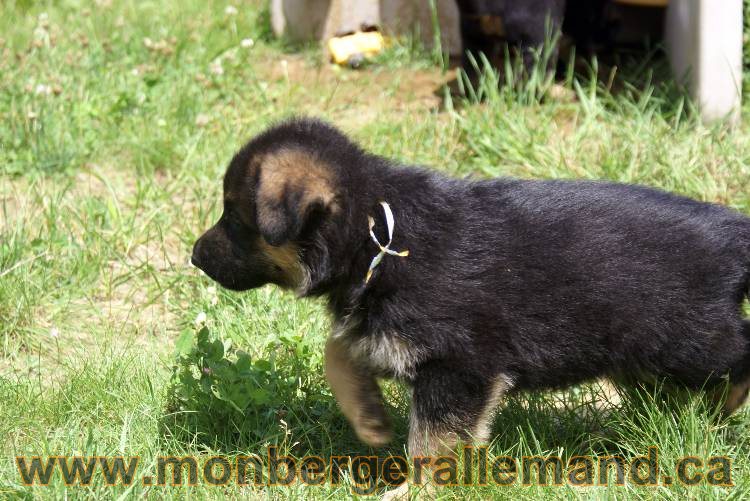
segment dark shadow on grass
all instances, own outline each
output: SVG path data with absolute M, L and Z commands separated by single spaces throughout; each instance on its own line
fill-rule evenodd
M 404 457 L 407 439 L 408 391 L 404 386 L 389 382 L 382 384 L 394 428 L 394 440 L 388 447 L 373 449 L 360 442 L 340 411 L 322 375 L 322 359 L 317 345 L 303 335 L 283 335 L 266 345 L 262 357 L 253 358 L 249 353 L 233 348 L 230 341 L 217 339 L 204 324 L 197 331 L 185 330 L 175 344 L 177 354 L 167 394 L 166 411 L 160 421 L 160 450 L 183 456 L 193 451 L 226 455 L 259 456 L 266 474 L 270 474 L 270 447 L 275 448 L 275 457 L 286 456 L 298 461 L 307 456 L 321 457 L 327 465 L 333 456 L 368 458 L 379 463 L 391 456 Z M 707 406 L 697 408 L 693 397 L 673 397 L 673 389 L 660 385 L 624 392 L 625 385 L 611 386 L 589 384 L 558 392 L 511 394 L 501 411 L 490 451 L 492 455 L 526 456 L 555 454 L 558 450 L 568 457 L 591 454 L 608 455 L 647 432 L 645 437 L 658 442 L 663 423 L 677 423 L 679 435 L 680 415 L 698 415 Z M 377 485 L 374 475 L 384 470 L 368 463 L 369 470 L 358 477 L 362 484 Z M 664 421 L 659 417 L 674 404 L 677 418 Z
M 605 386 L 595 383 L 575 387 L 559 392 L 540 392 L 512 395 L 500 411 L 493 427 L 494 439 L 490 450 L 499 455 L 524 455 L 524 446 L 539 454 L 549 451 L 563 450 L 567 458 L 579 455 L 592 455 L 602 456 L 622 454 L 622 444 L 640 440 L 639 434 L 645 433 L 663 418 L 672 423 L 680 423 L 685 416 L 697 415 L 713 426 L 736 421 L 734 415 L 727 420 L 722 414 L 720 404 L 722 387 L 707 391 L 689 389 L 661 381 L 649 383 L 618 383 Z
M 325 455 L 385 455 L 400 452 L 396 444 L 406 442 L 407 420 L 403 410 L 391 405 L 389 410 L 394 426 L 394 437 L 393 446 L 379 449 L 368 447 L 359 440 L 339 409 L 335 400 L 325 386 L 300 388 L 292 394 L 280 395 L 267 403 L 249 406 L 244 412 L 227 409 L 223 402 L 211 399 L 192 403 L 174 399 L 174 390 L 160 423 L 160 434 L 164 440 L 229 454 L 238 453 L 259 453 L 265 451 L 267 445 L 275 445 L 291 454 L 325 453 Z
M 493 429 L 492 451 L 498 454 L 512 454 L 519 457 L 526 454 L 521 448 L 528 447 L 541 453 L 548 451 L 564 450 L 566 455 L 572 456 L 596 453 L 608 453 L 604 445 L 614 436 L 609 424 L 613 412 L 617 412 L 619 403 L 608 401 L 598 390 L 589 385 L 553 393 L 544 392 L 524 393 L 510 396 L 498 414 Z
M 408 425 L 404 407 L 404 393 L 400 388 L 390 387 L 390 401 L 401 402 L 398 406 L 390 405 L 388 410 L 394 426 L 394 439 L 391 445 L 383 448 L 372 448 L 360 442 L 327 389 L 316 386 L 282 396 L 266 404 L 250 407 L 243 412 L 228 412 L 219 404 L 220 409 L 209 406 L 190 406 L 172 399 L 159 425 L 162 450 L 195 450 L 228 455 L 259 456 L 264 468 L 264 475 L 270 475 L 270 447 L 275 448 L 277 457 L 289 456 L 295 460 L 299 472 L 304 457 L 317 456 L 324 459 L 326 465 L 332 465 L 335 456 L 368 458 L 377 462 L 380 466 L 361 470 L 358 479 L 364 486 L 361 494 L 370 494 L 376 473 L 380 471 L 384 460 L 390 456 L 404 456 L 403 446 L 406 442 Z M 350 475 L 345 460 L 342 468 L 337 468 L 340 478 Z M 375 484 L 380 491 L 391 487 L 383 482 L 381 477 Z
M 333 469 L 333 456 L 363 457 L 369 468 L 352 473 L 353 466 L 343 463 L 343 471 L 336 467 L 340 479 L 350 476 L 357 479 L 361 494 L 381 494 L 395 486 L 383 477 L 383 463 L 391 456 L 404 456 L 404 445 L 407 440 L 408 403 L 405 388 L 391 383 L 384 385 L 394 426 L 394 441 L 389 447 L 374 449 L 360 443 L 338 408 L 335 401 L 318 377 L 316 383 L 292 394 L 281 395 L 272 402 L 247 409 L 244 414 L 225 415 L 223 422 L 211 408 L 173 410 L 163 417 L 160 424 L 164 451 L 196 450 L 229 455 L 258 455 L 263 466 L 264 481 L 268 481 L 270 458 L 269 446 L 277 448 L 276 456 L 290 456 L 295 460 L 298 474 L 304 467 L 302 457 L 319 456 Z M 641 442 L 640 430 L 649 428 L 649 417 L 673 413 L 671 422 L 679 423 L 682 416 L 695 411 L 696 393 L 673 388 L 618 386 L 616 392 L 607 392 L 597 384 L 589 384 L 558 392 L 539 392 L 510 395 L 498 413 L 488 459 L 508 455 L 517 458 L 530 455 L 553 456 L 560 454 L 563 466 L 574 456 L 621 456 L 630 460 L 633 456 L 632 444 Z M 697 409 L 713 419 L 711 405 L 698 404 Z M 464 472 L 463 456 L 459 454 L 457 471 Z M 352 484 L 345 484 L 347 489 L 353 489 Z M 725 433 L 735 433 L 728 427 Z M 473 461 L 477 461 L 479 456 L 476 452 Z
M 531 75 L 527 75 L 518 60 L 506 64 L 503 60 L 490 62 L 485 60 L 477 63 L 479 70 L 474 72 L 472 77 L 467 76 L 460 67 L 460 61 L 452 58 L 450 66 L 456 70 L 456 76 L 432 91 L 436 96 L 442 98 L 449 94 L 452 107 L 457 109 L 480 103 L 491 105 L 496 100 L 532 105 L 548 102 L 572 103 L 579 100 L 577 93 L 595 88 L 598 97 L 611 109 L 622 106 L 622 100 L 628 101 L 635 106 L 649 106 L 668 120 L 697 117 L 686 86 L 673 76 L 663 47 L 629 47 L 591 57 L 572 56 L 574 63 L 561 57 L 558 62 L 554 77 L 542 77 L 546 70 L 546 63 L 539 62 Z M 440 109 L 446 110 L 446 102 L 442 99 Z M 499 91 L 490 88 L 498 87 Z
M 208 405 L 187 405 L 184 401 L 178 404 L 173 398 L 160 422 L 161 437 L 166 441 L 175 441 L 182 445 L 207 449 L 227 454 L 264 452 L 268 444 L 275 445 L 291 454 L 305 455 L 313 452 L 324 455 L 376 455 L 382 457 L 403 454 L 408 432 L 408 404 L 405 387 L 389 382 L 385 388 L 394 430 L 394 439 L 388 447 L 373 449 L 360 442 L 338 407 L 334 399 L 323 383 L 279 397 L 265 404 L 249 407 L 244 413 L 228 412 L 221 402 L 208 399 Z M 603 404 L 594 390 L 586 386 L 555 393 L 526 393 L 510 396 L 498 412 L 493 431 L 493 450 L 513 450 L 519 444 L 519 434 L 533 434 L 537 443 L 532 445 L 541 451 L 562 448 L 568 451 L 580 453 L 591 450 L 592 437 L 600 435 L 605 439 L 609 436 L 608 420 L 614 407 Z

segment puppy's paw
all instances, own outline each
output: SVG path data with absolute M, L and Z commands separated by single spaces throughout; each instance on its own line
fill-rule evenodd
M 364 417 L 359 419 L 355 426 L 355 431 L 359 439 L 368 445 L 374 447 L 382 447 L 388 444 L 392 438 L 392 431 L 389 421 L 384 417 Z
M 409 486 L 407 481 L 398 487 L 384 493 L 381 499 L 383 501 L 408 501 L 409 497 Z
M 547 91 L 546 96 L 550 99 L 560 102 L 567 103 L 574 103 L 577 99 L 577 95 L 573 90 L 558 84 L 553 84 Z

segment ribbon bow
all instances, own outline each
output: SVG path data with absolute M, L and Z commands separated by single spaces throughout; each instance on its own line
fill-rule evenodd
M 373 228 L 375 223 L 372 217 L 368 215 L 369 233 L 372 239 L 381 251 L 372 259 L 365 280 L 366 285 L 371 277 L 375 268 L 379 265 L 386 253 L 394 256 L 405 257 L 409 255 L 409 250 L 399 252 L 389 249 L 393 239 L 394 221 L 393 214 L 388 203 L 381 201 L 380 203 L 384 210 L 389 240 L 385 246 L 381 244 L 373 232 Z

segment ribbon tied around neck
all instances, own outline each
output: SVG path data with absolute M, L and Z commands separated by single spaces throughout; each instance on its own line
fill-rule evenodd
M 388 203 L 381 201 L 380 204 L 383 208 L 386 222 L 388 237 L 388 242 L 383 246 L 374 234 L 373 229 L 375 222 L 371 216 L 368 216 L 369 232 L 371 238 L 381 251 L 373 258 L 371 262 L 365 278 L 365 284 L 368 283 L 375 269 L 381 262 L 383 258 L 386 254 L 401 257 L 405 257 L 409 255 L 408 250 L 398 252 L 389 248 L 393 239 L 394 223 L 394 216 Z

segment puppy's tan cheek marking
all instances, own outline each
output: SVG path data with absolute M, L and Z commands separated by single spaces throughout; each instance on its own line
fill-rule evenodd
M 373 375 L 369 373 L 352 359 L 346 342 L 330 337 L 326 344 L 325 355 L 325 367 L 326 377 L 340 407 L 343 413 L 352 425 L 358 437 L 364 442 L 377 448 L 390 442 L 391 434 L 390 423 L 384 407 L 381 391 Z
M 305 268 L 300 259 L 298 246 L 288 243 L 277 247 L 269 244 L 261 238 L 258 240 L 261 251 L 273 265 L 277 266 L 281 271 L 284 280 L 289 287 L 298 288 L 305 284 L 307 275 L 305 271 Z

